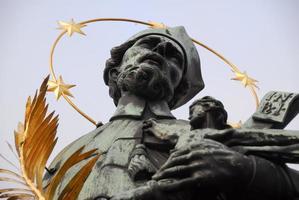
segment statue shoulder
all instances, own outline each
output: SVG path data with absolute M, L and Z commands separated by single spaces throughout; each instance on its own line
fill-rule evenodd
M 66 160 L 76 151 L 81 147 L 84 146 L 94 139 L 97 135 L 101 134 L 104 129 L 108 126 L 109 126 L 110 122 L 103 125 L 88 133 L 79 138 L 68 145 L 61 151 L 58 154 L 51 163 L 48 168 L 50 170 L 45 174 L 44 179 L 44 185 L 47 185 L 47 183 L 50 179 L 52 175 L 51 172 L 54 174 Z

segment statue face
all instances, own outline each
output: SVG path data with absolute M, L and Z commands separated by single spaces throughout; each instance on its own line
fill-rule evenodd
M 223 129 L 227 128 L 226 119 L 227 118 L 226 111 L 220 106 L 218 102 L 210 101 L 200 101 L 196 103 L 195 103 L 190 107 L 189 114 L 189 118 L 192 129 L 211 128 L 219 129 Z
M 215 103 L 211 102 L 199 102 L 192 106 L 189 111 L 189 118 L 191 126 L 195 129 L 203 128 L 207 128 L 206 126 L 210 124 L 211 124 L 212 121 L 214 126 L 214 123 L 218 123 L 218 119 L 222 119 L 224 118 L 218 115 L 223 115 L 219 112 L 215 113 L 213 108 L 217 107 Z M 214 127 L 208 127 L 211 128 L 216 128 Z
M 127 91 L 151 100 L 158 100 L 162 99 L 169 100 L 172 98 L 174 90 L 179 84 L 183 74 L 184 62 L 183 54 L 180 48 L 176 43 L 165 37 L 159 36 L 154 36 L 150 35 L 142 38 L 136 41 L 134 45 L 127 50 L 123 57 L 119 70 L 119 74 L 117 82 L 122 91 Z
M 197 119 L 201 118 L 201 119 L 205 118 L 205 117 L 210 110 L 211 108 L 212 107 L 216 105 L 212 102 L 203 102 L 205 103 L 199 102 L 201 103 L 198 103 L 192 106 L 189 111 L 189 120 L 192 120 L 190 121 Z

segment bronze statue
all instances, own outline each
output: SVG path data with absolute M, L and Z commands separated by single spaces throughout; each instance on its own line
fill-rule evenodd
M 204 84 L 201 76 L 199 56 L 196 49 L 183 27 L 161 29 L 151 29 L 140 32 L 121 45 L 111 50 L 111 58 L 107 60 L 104 72 L 104 79 L 109 88 L 109 92 L 117 108 L 109 123 L 103 125 L 67 146 L 56 158 L 51 165 L 50 173 L 46 174 L 44 181 L 45 188 L 53 174 L 71 154 L 77 150 L 79 146 L 85 145 L 84 151 L 97 148 L 102 154 L 82 188 L 79 199 L 120 200 L 172 199 L 187 200 L 199 199 L 208 200 L 225 199 L 229 200 L 238 199 L 293 199 L 298 196 L 299 175 L 284 164 L 288 162 L 298 162 L 298 153 L 295 152 L 299 139 L 297 132 L 257 128 L 253 118 L 245 129 L 232 129 L 226 123 L 227 115 L 221 102 L 216 101 L 212 102 L 210 98 L 203 99 L 199 102 L 210 102 L 207 105 L 218 109 L 205 110 L 212 112 L 207 117 L 197 117 L 191 112 L 191 127 L 188 121 L 176 119 L 169 111 L 186 103 L 204 88 Z M 79 169 L 85 162 L 81 162 L 66 173 L 64 179 L 61 183 L 61 189 Z M 207 124 L 197 120 L 213 120 Z M 56 192 L 56 197 L 62 191 L 59 187 Z M 196 103 L 190 107 L 196 107 Z
M 195 101 L 190 105 L 189 110 L 189 117 L 191 128 L 191 130 L 195 129 L 199 129 L 210 128 L 222 130 L 222 129 L 231 128 L 231 126 L 227 124 L 227 113 L 222 102 L 214 98 L 209 96 L 205 96 L 205 97 Z

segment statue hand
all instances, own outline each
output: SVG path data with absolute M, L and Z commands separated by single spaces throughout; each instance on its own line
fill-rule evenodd
M 203 188 L 214 189 L 218 191 L 222 191 L 232 189 L 236 186 L 244 187 L 249 183 L 253 173 L 252 161 L 249 157 L 234 151 L 219 143 L 208 139 L 202 139 L 204 140 L 188 143 L 183 147 L 174 151 L 166 162 L 153 177 L 154 180 L 170 179 L 174 179 L 178 180 L 170 184 L 165 185 L 160 189 L 173 190 L 197 186 L 198 187 Z

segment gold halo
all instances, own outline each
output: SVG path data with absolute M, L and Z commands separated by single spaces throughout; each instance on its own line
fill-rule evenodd
M 96 22 L 109 21 L 127 22 L 149 26 L 151 28 L 167 28 L 167 26 L 162 23 L 152 22 L 146 22 L 132 19 L 122 18 L 99 18 L 83 21 L 76 24 L 73 19 L 69 22 L 65 22 L 61 21 L 58 22 L 60 26 L 59 29 L 62 29 L 62 32 L 58 36 L 54 42 L 51 48 L 50 55 L 50 73 L 53 80 L 48 82 L 50 87 L 49 90 L 55 92 L 57 101 L 61 95 L 80 115 L 81 115 L 93 124 L 97 126 L 97 122 L 76 106 L 72 100 L 67 96 L 72 96 L 68 90 L 76 85 L 69 85 L 64 83 L 61 76 L 57 79 L 54 71 L 53 62 L 54 52 L 57 45 L 61 38 L 67 33 L 70 37 L 74 32 L 84 35 L 86 34 L 80 29 L 88 24 Z M 235 65 L 218 52 L 199 41 L 195 39 L 191 38 L 194 43 L 206 49 L 211 52 L 219 58 L 228 65 L 231 69 L 235 76 L 232 80 L 236 80 L 241 82 L 244 86 L 249 88 L 254 98 L 255 102 L 257 108 L 259 104 L 259 99 L 256 92 L 256 88 L 258 88 L 256 84 L 257 80 L 250 77 L 245 72 L 241 72 L 236 65 Z

